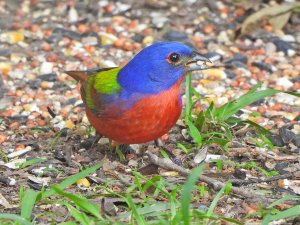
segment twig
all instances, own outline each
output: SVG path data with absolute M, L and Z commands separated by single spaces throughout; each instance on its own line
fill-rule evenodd
M 257 148 L 253 148 L 253 150 L 254 150 L 258 153 L 268 158 L 270 158 L 276 161 L 283 161 L 287 160 L 290 161 L 300 161 L 300 157 L 295 155 L 296 156 L 292 155 L 285 155 L 279 156 L 274 152 L 271 153 L 275 155 L 272 155 L 267 152 L 265 152 Z
M 274 159 L 272 160 L 279 161 L 300 161 L 300 157 L 296 155 L 282 155 L 278 156 L 274 151 L 271 151 L 267 152 L 254 147 L 255 148 L 247 147 L 237 147 L 235 148 L 229 148 L 229 154 L 232 156 L 239 154 L 240 155 L 244 153 L 254 152 L 258 155 L 261 155 L 267 158 Z
M 236 136 L 242 136 L 246 134 L 244 133 L 248 133 L 246 132 L 254 130 L 256 129 L 252 127 L 248 127 L 251 125 L 248 124 L 242 128 L 238 130 L 233 134 Z
M 288 174 L 284 174 L 275 176 L 262 179 L 260 178 L 252 179 L 248 180 L 234 179 L 230 179 L 230 182 L 233 184 L 240 185 L 244 185 L 256 183 L 271 182 L 283 179 L 291 178 L 295 176 L 291 173 L 286 173 Z
M 149 152 L 145 153 L 147 154 L 149 158 L 151 163 L 155 164 L 164 169 L 168 170 L 172 170 L 176 171 L 185 176 L 188 176 L 191 172 L 191 171 L 175 164 L 169 159 L 166 158 L 162 159 L 157 156 L 156 155 Z M 248 189 L 243 189 L 236 187 L 232 187 L 231 190 L 234 194 L 240 195 L 246 198 L 249 198 L 254 199 L 254 198 L 258 199 L 258 201 L 266 203 L 270 203 L 276 199 L 267 198 L 252 191 Z M 225 185 L 224 183 L 212 178 L 208 177 L 204 175 L 199 175 L 199 180 L 204 182 L 212 186 L 214 190 L 218 190 L 222 189 Z
M 95 182 L 99 184 L 103 184 L 108 183 L 111 185 L 120 187 L 124 187 L 124 183 L 121 182 L 108 179 L 101 178 L 92 176 L 88 176 L 88 178 Z

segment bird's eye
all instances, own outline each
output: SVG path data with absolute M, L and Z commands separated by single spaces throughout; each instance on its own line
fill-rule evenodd
M 172 63 L 176 63 L 180 61 L 180 54 L 178 53 L 170 53 L 168 57 L 169 61 Z

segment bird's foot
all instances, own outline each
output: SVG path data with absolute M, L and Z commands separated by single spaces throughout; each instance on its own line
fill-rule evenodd
M 125 161 L 126 157 L 124 157 L 128 154 L 135 153 L 135 151 L 130 145 L 126 144 L 120 144 L 113 142 L 111 146 L 112 146 L 113 149 L 115 146 L 115 150 L 117 154 L 119 157 L 120 161 Z
M 125 156 L 123 152 L 122 151 L 121 145 L 118 144 L 118 146 L 117 144 L 115 149 L 120 161 L 123 162 L 125 161 Z
M 135 155 L 136 152 L 135 151 L 130 145 L 126 144 L 121 144 L 119 145 L 121 150 L 125 155 L 129 154 L 133 154 L 134 153 Z
M 155 142 L 156 146 L 164 150 L 168 155 L 173 162 L 178 165 L 182 165 L 182 163 L 181 159 L 176 156 L 172 151 L 172 149 L 165 145 L 164 144 L 161 139 L 156 139 Z

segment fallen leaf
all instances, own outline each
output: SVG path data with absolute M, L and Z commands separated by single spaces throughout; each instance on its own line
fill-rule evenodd
M 116 216 L 117 214 L 118 209 L 114 204 L 113 200 L 109 198 L 103 198 L 102 201 L 102 205 L 101 209 L 104 211 L 102 212 L 111 216 Z
M 194 162 L 197 164 L 199 164 L 205 160 L 207 155 L 208 147 L 206 146 L 204 147 L 198 151 L 194 158 Z
M 12 208 L 12 206 L 10 204 L 2 194 L 0 192 L 0 205 L 4 206 L 6 208 Z
M 11 44 L 15 44 L 24 40 L 24 38 L 25 38 L 23 33 L 18 31 L 9 31 L 5 33 L 2 33 L 0 37 L 1 41 L 7 42 Z
M 269 22 L 272 26 L 273 30 L 282 30 L 282 29 L 288 21 L 291 15 L 291 11 L 288 12 L 283 14 L 281 14 L 276 16 L 269 19 Z
M 175 177 L 179 176 L 179 173 L 176 171 L 164 171 L 159 174 L 163 176 L 169 176 L 167 177 L 171 176 Z
M 273 25 L 272 22 L 274 23 L 280 19 L 280 16 L 283 21 L 280 21 L 280 24 L 276 25 L 276 29 L 277 28 L 282 26 L 283 27 L 287 21 L 288 20 L 284 21 L 283 19 L 286 19 L 287 15 L 284 16 L 286 17 L 283 17 L 284 14 L 289 14 L 291 10 L 292 10 L 297 7 L 300 7 L 300 2 L 296 2 L 292 4 L 282 4 L 264 8 L 255 13 L 251 15 L 246 19 L 242 25 L 241 30 L 241 35 L 250 33 L 252 32 L 260 26 L 257 25 L 262 23 L 262 20 L 266 20 Z M 274 18 L 279 17 L 278 20 Z M 273 21 L 269 20 L 273 19 Z M 285 22 L 284 24 L 282 23 Z
M 143 167 L 138 170 L 142 175 L 147 175 L 158 174 L 158 166 L 154 164 L 149 164 Z
M 49 186 L 49 184 L 51 180 L 51 178 L 49 177 L 38 177 L 29 175 L 28 178 L 29 180 L 37 184 L 41 184 L 43 186 Z
M 77 180 L 76 183 L 78 186 L 90 187 L 91 184 L 90 183 L 86 178 L 84 178 Z
M 18 169 L 20 164 L 24 163 L 25 161 L 26 163 L 26 159 L 24 158 L 20 159 L 17 159 L 9 162 L 5 164 L 4 165 L 9 168 L 12 169 Z
M 293 190 L 293 191 L 299 195 L 300 193 L 300 181 L 298 180 L 292 180 L 294 181 L 290 181 L 289 184 L 289 188 Z

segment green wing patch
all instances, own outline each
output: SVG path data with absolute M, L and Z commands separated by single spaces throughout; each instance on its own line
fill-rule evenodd
M 119 85 L 117 80 L 117 76 L 120 70 L 120 68 L 113 68 L 113 69 L 97 73 L 94 77 L 94 82 L 93 80 L 95 90 L 99 93 L 108 94 L 113 94 L 120 90 L 120 85 Z
M 85 103 L 89 109 L 91 109 L 96 110 L 97 106 L 97 103 L 93 101 L 92 93 L 97 93 L 101 95 L 102 94 L 113 94 L 120 90 L 120 86 L 117 81 L 117 77 L 118 73 L 120 70 L 120 68 L 114 68 L 107 70 L 98 72 L 90 76 L 89 77 L 85 82 L 84 89 L 82 92 L 85 97 Z
M 85 91 L 82 92 L 83 93 L 85 92 L 85 100 L 86 100 L 85 102 L 89 109 L 95 109 L 95 105 L 94 105 L 91 93 L 93 85 L 95 78 L 95 76 L 91 76 L 86 80 L 85 87 Z

